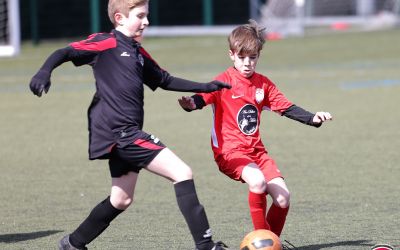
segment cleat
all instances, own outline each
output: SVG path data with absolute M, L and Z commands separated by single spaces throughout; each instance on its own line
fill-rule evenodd
M 87 250 L 87 248 L 85 247 L 81 249 L 75 248 L 77 247 L 72 246 L 69 240 L 69 235 L 64 236 L 59 242 L 58 247 L 59 250 Z
M 217 241 L 219 242 L 216 242 L 214 246 L 211 250 L 229 250 L 228 246 L 222 242 L 221 241 Z

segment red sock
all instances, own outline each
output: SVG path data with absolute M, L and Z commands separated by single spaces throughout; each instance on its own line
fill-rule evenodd
M 284 226 L 287 214 L 288 214 L 289 207 L 285 208 L 282 208 L 273 204 L 272 204 L 268 211 L 267 218 L 267 222 L 270 226 L 270 230 L 276 234 L 278 236 L 280 236 Z
M 266 195 L 264 194 L 257 194 L 249 191 L 248 200 L 250 211 L 250 213 L 254 228 L 254 230 L 261 229 L 269 229 L 270 228 L 265 218 L 266 210 Z

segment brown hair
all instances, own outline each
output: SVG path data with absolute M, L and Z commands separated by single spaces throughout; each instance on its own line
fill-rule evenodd
M 228 39 L 230 50 L 239 54 L 258 54 L 262 49 L 265 42 L 265 36 L 264 32 L 265 28 L 259 27 L 256 21 L 250 19 L 248 24 L 241 25 L 234 29 L 229 36 Z
M 108 5 L 108 14 L 110 21 L 114 24 L 112 25 L 116 26 L 116 23 L 114 17 L 115 13 L 119 12 L 125 15 L 126 16 L 128 16 L 130 10 L 138 6 L 140 6 L 148 3 L 150 1 L 148 0 L 109 0 Z

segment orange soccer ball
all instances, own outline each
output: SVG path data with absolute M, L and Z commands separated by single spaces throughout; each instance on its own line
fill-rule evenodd
M 260 229 L 251 232 L 246 235 L 243 239 L 240 245 L 240 250 L 281 250 L 282 248 L 281 242 L 278 236 L 269 230 Z

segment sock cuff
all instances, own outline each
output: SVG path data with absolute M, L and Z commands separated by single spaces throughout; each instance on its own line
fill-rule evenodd
M 108 218 L 105 220 L 112 220 L 125 210 L 117 209 L 111 204 L 110 197 L 109 195 L 106 199 L 101 202 L 101 206 L 102 214 L 105 218 Z
M 184 195 L 196 193 L 194 182 L 194 180 L 192 179 L 188 180 L 187 180 L 176 183 L 174 185 L 176 196 L 184 196 Z
M 122 212 L 125 211 L 114 207 L 111 202 L 110 197 L 109 195 L 105 200 L 101 202 L 105 207 L 106 208 L 112 211 L 117 212 Z
M 265 193 L 262 193 L 260 194 L 249 191 L 249 199 L 253 199 L 262 200 L 266 199 L 266 197 Z
M 260 194 L 254 193 L 250 191 L 249 192 L 248 198 L 250 209 L 254 209 L 259 208 L 265 209 L 266 207 L 266 195 L 265 197 L 264 193 Z
M 276 203 L 272 203 L 271 208 L 273 207 L 274 208 L 279 209 L 283 211 L 288 211 L 290 207 L 290 203 L 287 207 L 284 208 L 280 207 L 281 206 L 274 204 Z

